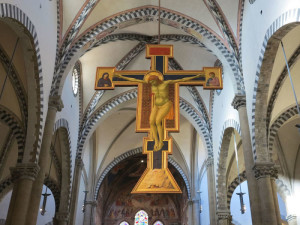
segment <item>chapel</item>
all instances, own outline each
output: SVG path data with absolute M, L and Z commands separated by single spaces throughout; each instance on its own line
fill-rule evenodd
M 0 225 L 253 225 L 300 225 L 300 0 L 57 0 L 0 0 Z

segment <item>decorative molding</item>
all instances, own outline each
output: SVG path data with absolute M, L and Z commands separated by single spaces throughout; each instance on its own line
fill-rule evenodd
M 55 219 L 57 219 L 59 221 L 64 222 L 68 222 L 69 220 L 69 214 L 71 213 L 67 212 L 56 212 L 55 215 Z
M 210 158 L 207 158 L 205 164 L 207 168 L 213 166 L 214 164 L 214 159 L 212 157 L 208 157 Z
M 26 134 L 21 122 L 17 116 L 15 114 L 5 107 L 1 105 L 0 106 L 0 121 L 7 125 L 11 130 L 13 133 L 13 134 L 17 141 L 18 147 L 18 156 L 17 163 L 21 163 L 23 159 L 24 153 L 25 142 L 25 138 Z
M 296 223 L 297 219 L 297 216 L 294 214 L 290 215 L 289 214 L 286 218 L 288 222 L 292 222 L 295 221 Z
M 29 179 L 34 181 L 36 178 L 40 169 L 38 165 L 34 163 L 23 163 L 21 164 L 17 164 L 17 166 L 12 168 L 10 168 L 12 177 L 13 180 L 24 179 Z
M 230 222 L 232 221 L 232 217 L 230 211 L 231 210 L 226 210 L 226 209 L 224 210 L 217 210 L 217 213 L 216 211 L 218 221 L 223 220 L 228 220 Z
M 274 165 L 273 163 L 268 163 L 256 162 L 254 167 L 253 168 L 255 174 L 255 178 L 258 180 L 262 178 L 270 177 L 271 178 L 277 179 L 278 177 L 278 170 Z
M 233 100 L 231 105 L 232 105 L 234 109 L 239 110 L 240 107 L 246 107 L 246 96 L 244 95 L 235 95 L 234 99 Z

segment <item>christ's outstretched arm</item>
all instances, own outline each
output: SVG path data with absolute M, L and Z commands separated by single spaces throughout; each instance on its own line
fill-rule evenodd
M 180 79 L 175 80 L 171 80 L 165 81 L 165 83 L 170 84 L 178 83 L 179 82 L 183 82 L 187 81 L 192 80 L 194 79 L 202 76 L 205 77 L 205 75 L 203 74 L 200 74 L 193 76 Z
M 146 81 L 133 78 L 128 77 L 118 74 L 114 74 L 114 76 L 128 81 L 142 83 L 148 83 Z

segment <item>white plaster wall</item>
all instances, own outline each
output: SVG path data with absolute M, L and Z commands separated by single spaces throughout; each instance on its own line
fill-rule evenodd
M 1 199 L 0 204 L 0 219 L 6 219 L 8 211 L 10 201 L 12 193 L 12 190 L 10 191 Z
M 296 8 L 300 8 L 300 1 L 288 0 L 283 1 L 281 0 L 265 0 L 263 1 L 257 1 L 252 5 L 247 1 L 245 1 L 245 6 L 243 23 L 242 40 L 242 57 L 244 78 L 246 86 L 246 91 L 247 109 L 249 121 L 251 125 L 252 103 L 254 84 L 257 67 L 259 60 L 260 53 L 266 32 L 270 26 L 280 15 L 289 10 Z M 262 9 L 262 14 L 259 13 Z
M 79 126 L 79 92 L 76 97 L 73 95 L 72 86 L 72 75 L 71 71 L 66 78 L 62 92 L 61 98 L 64 106 L 61 112 L 57 112 L 56 117 L 56 121 L 60 119 L 66 119 L 68 122 L 69 130 L 70 134 L 71 148 L 72 157 L 71 161 L 72 165 L 71 171 L 75 170 L 74 169 L 74 166 L 76 154 L 77 146 L 77 142 Z

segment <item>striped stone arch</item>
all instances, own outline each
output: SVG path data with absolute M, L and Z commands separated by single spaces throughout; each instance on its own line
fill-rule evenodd
M 231 183 L 228 187 L 227 190 L 227 206 L 229 210 L 230 208 L 230 203 L 232 196 L 234 192 L 234 191 L 238 185 L 246 180 L 247 180 L 246 175 L 246 171 L 243 171 L 243 172 L 239 174 L 240 178 L 240 183 L 239 181 L 239 177 L 237 176 Z
M 94 200 L 97 200 L 100 188 L 101 185 L 105 177 L 113 167 L 117 165 L 119 163 L 127 158 L 128 158 L 137 154 L 141 154 L 142 152 L 142 147 L 140 147 L 131 150 L 115 158 L 104 170 L 98 180 L 96 185 L 95 190 Z M 191 197 L 191 195 L 189 181 L 186 175 L 180 166 L 175 160 L 170 157 L 168 157 L 168 162 L 175 167 L 182 177 L 185 183 L 187 189 L 189 200 Z
M 21 122 L 15 114 L 5 107 L 1 105 L 0 106 L 0 121 L 7 125 L 11 130 L 13 133 L 13 134 L 17 141 L 18 149 L 18 154 L 17 163 L 21 163 L 24 155 L 25 141 L 25 131 L 23 126 Z
M 27 122 L 28 118 L 28 112 L 27 95 L 23 84 L 17 71 L 17 70 L 13 64 L 12 64 L 10 68 L 10 58 L 0 44 L 0 57 L 1 63 L 5 70 L 14 90 L 17 96 L 18 101 L 21 114 L 21 119 L 24 125 L 26 131 Z M 9 67 L 10 69 L 10 73 L 8 73 Z
M 226 200 L 227 193 L 226 188 L 227 179 L 226 174 L 226 164 L 228 155 L 230 139 L 231 139 L 232 133 L 235 129 L 241 136 L 240 126 L 238 122 L 232 119 L 230 119 L 225 121 L 222 132 L 220 136 L 220 141 L 218 154 L 217 167 L 216 185 L 217 199 L 217 205 L 218 209 L 226 209 L 228 206 Z
M 136 24 L 140 23 L 144 23 L 149 21 L 153 21 L 158 13 L 157 7 L 151 6 L 144 6 L 138 8 L 132 9 L 116 14 L 113 16 L 99 22 L 86 31 L 76 40 L 72 42 L 72 40 L 67 44 L 63 46 L 61 57 L 57 64 L 57 68 L 55 70 L 55 74 L 53 78 L 51 90 L 51 96 L 59 95 L 62 90 L 61 82 L 64 82 L 66 75 L 66 69 L 68 65 L 75 62 L 79 56 L 84 54 L 86 52 L 81 48 L 98 36 L 103 34 L 103 38 L 121 27 L 117 24 L 122 24 L 122 28 L 133 25 L 132 21 Z M 235 80 L 234 85 L 236 93 L 244 94 L 245 93 L 243 77 L 239 75 L 236 65 L 237 65 L 235 57 L 226 47 L 219 36 L 207 27 L 198 21 L 177 12 L 167 9 L 163 9 L 161 13 L 162 23 L 169 26 L 179 29 L 181 29 L 188 33 L 192 30 L 197 32 L 205 38 L 202 42 L 204 45 L 208 44 L 214 46 L 217 50 L 216 55 L 219 55 L 221 59 L 225 59 L 232 71 Z M 93 46 L 94 42 L 90 44 Z
M 294 116 L 298 114 L 297 107 L 295 104 L 294 106 L 290 107 L 282 112 L 275 120 L 271 125 L 269 130 L 268 143 L 268 151 L 269 149 L 270 158 L 272 159 L 274 143 L 276 135 L 281 126 L 287 121 Z
M 20 9 L 16 6 L 8 3 L 0 3 L 0 18 L 10 18 L 15 20 L 22 24 L 28 31 L 30 33 L 35 50 L 36 62 L 35 64 L 37 68 L 36 82 L 37 84 L 37 95 L 39 98 L 38 106 L 39 110 L 39 117 L 38 121 L 35 126 L 37 130 L 36 132 L 37 136 L 36 144 L 37 148 L 35 155 L 36 155 L 35 161 L 37 161 L 37 157 L 40 151 L 42 137 L 43 131 L 43 121 L 44 117 L 43 113 L 44 103 L 43 77 L 42 70 L 42 65 L 39 44 L 37 34 L 35 27 L 27 15 Z
M 61 191 L 58 184 L 53 180 L 51 178 L 47 177 L 44 182 L 44 185 L 48 187 L 51 191 L 53 195 L 55 202 L 55 212 L 58 212 L 60 203 L 60 199 Z
M 84 144 L 90 132 L 93 128 L 96 123 L 107 113 L 114 108 L 127 101 L 137 98 L 137 89 L 132 89 L 128 91 L 116 96 L 105 103 L 94 112 L 87 121 L 82 128 L 81 133 L 79 136 L 79 139 L 77 143 L 77 149 L 76 158 L 81 158 Z M 206 149 L 209 156 L 213 157 L 212 147 L 211 143 L 210 134 L 210 130 L 204 124 L 206 123 L 202 117 L 194 107 L 184 99 L 180 98 L 179 105 L 180 109 L 184 110 L 192 119 L 196 124 L 198 126 L 200 135 L 203 135 L 204 141 L 206 145 Z
M 13 179 L 10 177 L 3 179 L 1 183 L 0 184 L 0 202 L 2 198 L 11 190 L 12 190 L 13 186 Z
M 252 144 L 254 155 L 255 161 L 269 161 L 270 159 L 268 153 L 263 146 L 267 146 L 267 111 L 268 105 L 267 107 L 268 92 L 265 87 L 268 87 L 271 75 L 272 70 L 269 69 L 273 67 L 275 56 L 281 40 L 287 33 L 299 24 L 300 20 L 300 8 L 296 8 L 288 11 L 279 16 L 270 26 L 266 31 L 258 59 L 257 67 L 253 92 L 252 103 L 252 116 L 251 114 L 252 121 L 251 125 L 252 135 Z
M 65 200 L 63 201 L 68 201 L 67 207 L 71 206 L 70 205 L 71 191 L 71 185 L 72 179 L 71 181 L 72 175 L 72 154 L 71 147 L 70 132 L 68 122 L 66 119 L 61 118 L 55 122 L 54 129 L 54 134 L 63 128 L 67 137 L 67 140 L 62 140 L 64 141 L 66 146 L 62 149 L 65 149 L 66 151 L 62 153 L 65 155 L 65 161 L 62 161 L 61 165 L 62 177 L 61 186 L 61 190 L 63 194 L 63 195 L 59 198 Z M 68 171 L 68 174 L 64 176 L 64 171 Z M 69 209 L 65 209 L 63 210 L 67 210 Z

